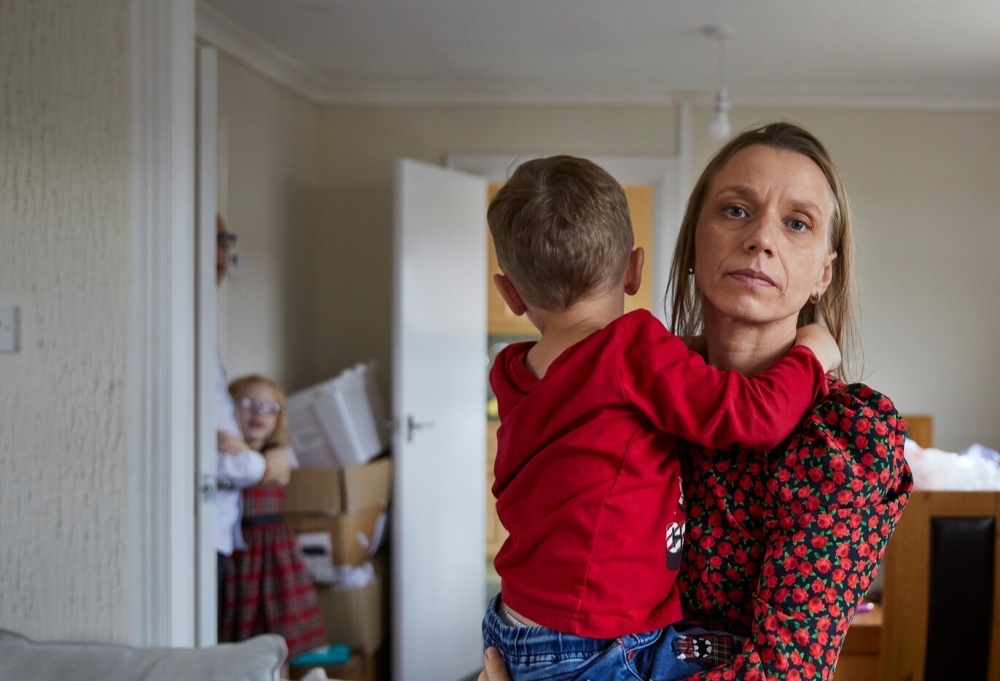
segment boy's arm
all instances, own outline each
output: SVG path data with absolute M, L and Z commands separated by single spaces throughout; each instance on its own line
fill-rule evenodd
M 817 397 L 827 393 L 827 381 L 824 368 L 812 350 L 803 344 L 794 346 L 770 368 L 751 379 L 736 371 L 722 371 L 707 365 L 702 357 L 688 350 L 682 341 L 664 328 L 660 322 L 651 317 L 621 339 L 619 376 L 625 400 L 636 406 L 659 428 L 665 432 L 716 449 L 735 443 L 755 449 L 770 449 L 788 437 Z M 809 340 L 820 346 L 822 337 L 814 329 Z M 820 350 L 827 355 L 829 348 Z

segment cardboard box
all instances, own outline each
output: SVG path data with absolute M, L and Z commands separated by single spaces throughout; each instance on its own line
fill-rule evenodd
M 384 579 L 377 571 L 374 580 L 362 588 L 346 590 L 337 590 L 319 585 L 316 588 L 325 623 L 327 639 L 332 643 L 346 644 L 367 654 L 373 654 L 381 647 L 384 640 L 383 602 L 384 596 Z
M 382 457 L 369 463 L 347 467 L 303 468 L 293 471 L 290 483 L 285 490 L 285 513 L 324 513 L 329 514 L 350 513 L 373 507 L 386 507 L 391 496 L 392 482 L 392 458 Z
M 333 565 L 359 565 L 374 556 L 382 543 L 387 515 L 386 510 L 380 507 L 361 509 L 355 512 L 332 515 L 318 513 L 304 514 L 285 514 L 285 521 L 295 535 L 324 532 L 329 533 L 330 539 L 331 561 Z M 309 544 L 316 545 L 316 541 Z
M 389 432 L 385 411 L 376 386 L 373 362 L 348 368 L 332 379 L 289 395 L 286 401 L 286 414 L 293 447 L 303 467 L 346 466 L 367 462 L 385 451 L 389 442 Z

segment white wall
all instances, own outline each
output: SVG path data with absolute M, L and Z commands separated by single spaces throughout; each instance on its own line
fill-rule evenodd
M 79 3 L 39 1 L 0 2 L 0 259 L 0 303 L 21 306 L 21 353 L 0 355 L 0 626 L 41 638 L 128 640 L 130 596 L 123 587 L 130 562 L 126 516 L 128 467 L 125 426 L 127 390 L 125 382 L 129 321 L 129 3 L 125 0 Z

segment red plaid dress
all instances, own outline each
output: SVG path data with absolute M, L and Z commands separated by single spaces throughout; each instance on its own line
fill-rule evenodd
M 284 636 L 289 652 L 289 660 L 308 650 L 327 644 L 322 615 L 313 582 L 308 572 L 298 541 L 282 517 L 284 506 L 284 488 L 274 483 L 246 489 L 243 494 L 244 505 L 242 530 L 248 549 L 235 551 L 228 559 L 226 583 L 226 609 L 220 627 L 220 641 L 241 641 L 262 633 L 276 633 Z

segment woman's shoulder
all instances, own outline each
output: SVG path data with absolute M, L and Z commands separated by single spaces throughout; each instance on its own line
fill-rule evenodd
M 882 424 L 887 428 L 901 428 L 901 419 L 891 399 L 885 395 L 862 383 L 846 383 L 839 379 L 828 376 L 828 393 L 819 399 L 811 412 L 811 420 L 820 419 L 830 428 L 848 431 L 869 426 L 874 421 Z
M 776 479 L 793 487 L 816 485 L 818 495 L 829 503 L 856 506 L 870 501 L 879 502 L 906 492 L 912 486 L 910 472 L 903 454 L 905 426 L 891 399 L 862 383 L 847 384 L 831 377 L 828 384 L 829 392 L 818 401 L 792 439 L 782 458 L 774 461 L 778 469 Z

